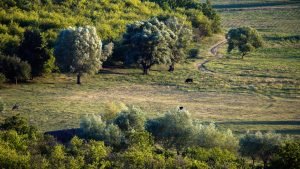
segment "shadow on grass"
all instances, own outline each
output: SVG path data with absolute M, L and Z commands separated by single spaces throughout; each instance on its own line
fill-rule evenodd
M 113 70 L 107 69 L 103 69 L 99 71 L 99 74 L 111 74 L 124 75 L 128 75 L 132 73 L 126 73 L 128 72 L 124 73 L 126 72 L 117 72 Z M 134 74 L 133 72 L 132 74 Z
M 69 129 L 59 130 L 46 132 L 43 134 L 48 135 L 50 135 L 54 137 L 57 141 L 63 143 L 67 143 L 75 136 L 81 136 L 82 134 L 82 130 L 79 128 L 72 128 L 74 129 Z
M 223 9 L 226 8 L 224 9 L 240 8 L 247 8 L 264 7 L 270 7 L 284 5 L 296 4 L 300 2 L 297 0 L 298 1 L 290 2 L 277 2 L 261 3 L 247 3 L 231 4 L 225 4 L 213 5 L 213 8 L 219 9 Z
M 266 36 L 265 38 L 266 40 L 275 41 L 283 41 L 287 40 L 294 41 L 299 41 L 300 39 L 300 35 L 297 35 L 293 36 L 288 36 L 280 37 L 276 36 L 278 37 L 274 36 Z
M 224 122 L 216 122 L 216 124 L 220 124 L 229 125 L 229 124 L 234 125 L 299 125 L 300 127 L 300 121 L 228 121 Z
M 266 133 L 271 131 L 279 134 L 288 135 L 295 135 L 299 136 L 300 134 L 300 130 L 298 129 L 284 129 L 282 130 L 251 130 L 252 133 L 258 132 L 259 131 L 263 133 Z M 238 134 L 244 134 L 247 132 L 243 130 L 239 131 L 236 131 L 233 133 Z

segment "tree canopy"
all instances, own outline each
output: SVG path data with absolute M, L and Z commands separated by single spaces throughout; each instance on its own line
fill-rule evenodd
M 263 42 L 262 38 L 259 34 L 254 28 L 248 27 L 242 27 L 240 28 L 232 29 L 227 33 L 226 38 L 228 41 L 228 47 L 227 51 L 230 53 L 232 50 L 236 48 L 241 52 L 242 58 L 250 52 L 257 48 L 261 47 L 263 46 Z
M 73 72 L 78 74 L 77 84 L 80 84 L 80 76 L 85 73 L 90 74 L 94 74 L 99 70 L 103 60 L 107 59 L 101 55 L 102 47 L 102 43 L 96 32 L 96 27 L 87 26 L 85 27 L 70 28 L 62 30 L 58 38 L 57 43 L 55 49 L 55 54 L 57 61 L 58 65 L 63 72 Z
M 172 49 L 170 49 L 169 44 L 175 43 L 176 39 L 177 39 L 176 34 L 163 23 L 156 18 L 153 18 L 146 21 L 136 22 L 127 26 L 127 30 L 123 37 L 123 44 L 127 47 L 126 58 L 126 63 L 136 63 L 141 65 L 143 69 L 143 74 L 148 74 L 149 70 L 153 65 L 158 64 L 170 64 L 171 62 Z

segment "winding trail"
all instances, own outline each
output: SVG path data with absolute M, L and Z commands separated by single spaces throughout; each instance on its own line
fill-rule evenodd
M 223 57 L 222 55 L 218 54 L 218 48 L 227 43 L 227 40 L 223 40 L 221 41 L 220 41 L 214 45 L 210 48 L 210 52 L 213 56 L 212 58 L 206 59 L 203 61 L 197 64 L 197 68 L 201 71 L 208 73 L 216 73 L 213 71 L 208 69 L 205 65 L 206 64 L 212 61 L 213 60 L 215 60 Z

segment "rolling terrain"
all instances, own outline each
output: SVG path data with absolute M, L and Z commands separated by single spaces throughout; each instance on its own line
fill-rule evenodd
M 38 126 L 41 130 L 46 131 L 78 127 L 80 117 L 86 114 L 101 113 L 109 102 L 122 102 L 126 104 L 133 104 L 142 108 L 147 112 L 149 117 L 158 116 L 162 113 L 177 106 L 184 106 L 197 119 L 204 122 L 215 121 L 218 127 L 229 128 L 238 133 L 248 130 L 260 130 L 264 131 L 271 130 L 286 134 L 300 135 L 300 52 L 300 44 L 299 40 L 300 32 L 300 7 L 298 1 L 277 1 L 272 4 L 265 3 L 260 1 L 238 1 L 244 5 L 228 0 L 216 5 L 222 1 L 216 1 L 215 7 L 219 10 L 225 30 L 223 34 L 216 35 L 205 39 L 194 46 L 199 46 L 201 54 L 198 58 L 189 59 L 185 64 L 176 65 L 174 73 L 169 73 L 166 66 L 157 66 L 152 69 L 149 76 L 142 75 L 140 69 L 105 68 L 96 75 L 82 78 L 83 84 L 79 86 L 75 84 L 75 75 L 65 75 L 53 74 L 46 77 L 36 78 L 32 83 L 17 85 L 5 85 L 0 90 L 0 94 L 6 105 L 6 110 L 1 114 L 0 119 L 19 113 L 29 118 L 31 123 Z M 218 45 L 217 53 L 220 57 L 215 57 L 216 53 L 211 53 L 211 49 L 224 40 L 224 34 L 228 29 L 240 26 L 251 26 L 256 28 L 263 36 L 266 41 L 265 46 L 241 60 L 238 53 L 226 54 L 226 44 Z M 185 78 L 194 78 L 194 84 L 184 84 Z M 18 110 L 11 110 L 12 106 L 17 103 L 21 106 Z M 205 67 L 206 71 L 199 71 L 198 66 Z M 250 4 L 251 8 L 245 9 Z

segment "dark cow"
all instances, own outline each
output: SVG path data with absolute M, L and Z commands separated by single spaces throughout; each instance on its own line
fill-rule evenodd
M 12 110 L 18 110 L 19 108 L 19 103 L 18 105 L 17 103 L 13 105 Z
M 185 81 L 185 83 L 193 83 L 193 79 L 191 78 L 187 78 Z

